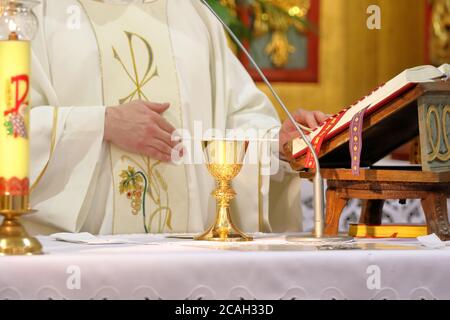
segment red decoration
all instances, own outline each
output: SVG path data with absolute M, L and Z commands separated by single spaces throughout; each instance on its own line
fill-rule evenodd
M 328 119 L 323 127 L 317 136 L 311 142 L 317 154 L 319 154 L 323 143 L 326 137 L 330 132 L 334 128 L 344 115 L 349 108 L 343 110 L 336 115 Z M 310 168 L 314 169 L 316 166 L 311 150 L 308 149 L 305 164 L 305 168 Z
M 6 195 L 8 194 L 14 196 L 24 196 L 29 194 L 29 180 L 28 178 L 20 179 L 16 177 L 13 177 L 9 179 L 6 179 L 2 177 L 0 177 L 0 195 Z
M 14 106 L 10 109 L 4 112 L 4 116 L 6 116 L 12 113 L 16 115 L 19 111 L 19 108 L 23 105 L 28 105 L 28 101 L 25 100 L 28 98 L 29 86 L 29 79 L 28 75 L 19 75 L 11 78 L 11 83 L 16 85 L 15 86 L 15 97 L 14 102 L 15 100 Z M 25 89 L 22 95 L 20 95 L 20 83 L 23 83 Z

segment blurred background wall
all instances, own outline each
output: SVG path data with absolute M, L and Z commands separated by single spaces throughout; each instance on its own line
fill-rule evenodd
M 308 109 L 321 109 L 328 113 L 334 113 L 347 106 L 407 68 L 426 63 L 425 50 L 425 33 L 426 1 L 422 0 L 320 0 L 319 58 L 319 83 L 275 83 L 276 88 L 291 110 L 301 107 Z M 369 5 L 378 5 L 381 9 L 381 30 L 369 30 L 366 23 L 369 16 L 366 12 Z M 261 89 L 268 93 L 264 86 L 260 85 Z

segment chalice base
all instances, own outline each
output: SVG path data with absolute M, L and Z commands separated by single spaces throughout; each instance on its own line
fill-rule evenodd
M 239 242 L 252 241 L 253 237 L 246 235 L 242 232 L 236 229 L 230 229 L 226 235 L 221 234 L 216 228 L 212 227 L 209 229 L 204 233 L 199 236 L 194 237 L 194 240 L 206 241 L 229 242 Z
M 42 250 L 42 246 L 36 238 L 30 237 L 23 226 L 19 221 L 18 216 L 28 214 L 34 212 L 33 210 L 19 211 L 1 210 L 0 215 L 4 216 L 3 222 L 0 226 L 0 256 L 9 255 L 38 255 L 43 254 Z
M 238 229 L 232 222 L 231 216 L 228 206 L 223 208 L 218 208 L 217 217 L 215 223 L 201 235 L 194 237 L 194 240 L 212 241 L 227 242 L 238 242 L 251 241 L 254 239 L 252 237 L 247 235 L 243 232 Z

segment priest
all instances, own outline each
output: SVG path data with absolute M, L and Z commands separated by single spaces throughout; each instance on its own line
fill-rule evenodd
M 40 212 L 26 221 L 35 233 L 48 233 L 60 231 L 75 232 L 85 231 L 97 234 L 132 233 L 201 232 L 214 220 L 214 200 L 209 196 L 215 184 L 203 165 L 172 163 L 173 154 L 180 142 L 173 138 L 177 129 L 193 132 L 199 123 L 203 129 L 255 129 L 270 134 L 276 131 L 281 146 L 296 133 L 289 122 L 281 125 L 275 110 L 265 95 L 259 91 L 245 70 L 229 49 L 223 29 L 215 18 L 199 0 L 103 0 L 43 0 L 35 11 L 40 23 L 39 33 L 33 43 L 31 134 L 31 155 L 32 207 Z M 247 232 L 272 231 L 272 224 L 281 230 L 298 230 L 300 223 L 299 210 L 293 218 L 285 212 L 269 212 L 270 176 L 263 176 L 258 165 L 246 166 L 234 183 L 238 194 L 235 211 L 237 224 Z M 299 110 L 294 114 L 298 122 L 314 128 L 325 119 L 324 113 Z M 286 197 L 276 201 L 288 201 Z

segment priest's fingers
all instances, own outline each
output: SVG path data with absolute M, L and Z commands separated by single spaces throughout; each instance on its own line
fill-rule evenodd
M 311 124 L 314 124 L 314 122 L 315 119 L 311 112 L 303 109 L 297 109 L 293 114 L 294 119 L 300 124 L 303 125 L 310 126 L 310 123 L 308 123 L 308 121 L 311 122 L 312 119 L 313 121 Z
M 286 133 L 288 139 L 291 140 L 295 139 L 296 138 L 300 137 L 300 133 L 295 129 L 291 131 Z
M 160 115 L 155 113 L 155 116 L 151 118 L 157 123 L 157 124 L 161 129 L 169 133 L 169 134 L 173 134 L 173 133 L 176 129 L 165 119 Z
M 302 122 L 312 129 L 316 129 L 319 125 L 319 124 L 315 117 L 314 113 L 310 112 L 304 112 Z
M 158 103 L 142 101 L 143 104 L 147 106 L 150 110 L 154 111 L 160 114 L 166 111 L 170 106 L 170 104 L 168 103 Z
M 171 155 L 172 151 L 173 148 L 169 145 L 162 141 L 158 139 L 153 139 L 149 144 L 149 146 L 151 146 L 157 149 L 161 152 L 165 154 Z
M 144 148 L 143 153 L 144 154 L 152 158 L 153 159 L 165 162 L 170 162 L 171 160 L 171 155 L 166 153 L 162 152 L 156 148 L 152 146 L 148 146 Z
M 176 146 L 180 143 L 180 139 L 178 139 L 171 134 L 170 134 L 166 131 L 165 131 L 160 128 L 157 131 L 153 136 L 160 140 L 166 144 L 172 147 L 172 148 Z
M 329 116 L 324 113 L 320 111 L 314 111 L 314 115 L 316 120 L 319 124 L 321 124 L 326 121 L 329 117 Z
M 156 139 L 160 140 L 166 144 L 171 147 L 174 147 L 177 143 L 174 141 L 172 141 L 172 135 L 168 133 L 168 132 L 161 129 L 158 125 L 154 123 L 151 123 L 147 125 L 142 137 L 143 138 L 145 142 L 152 141 Z

